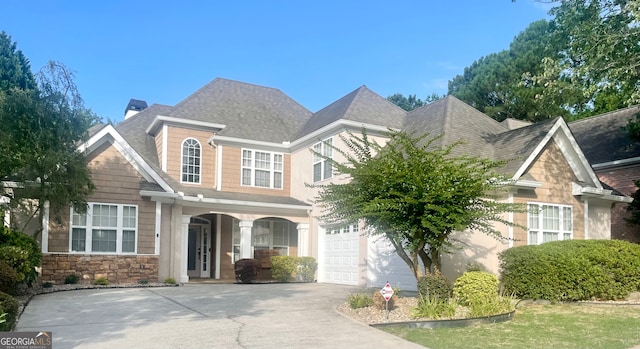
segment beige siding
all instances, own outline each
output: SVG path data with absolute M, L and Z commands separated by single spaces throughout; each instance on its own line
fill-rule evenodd
M 155 202 L 139 197 L 140 183 L 143 179 L 139 174 L 117 150 L 107 142 L 87 157 L 88 165 L 91 171 L 91 177 L 96 188 L 86 201 L 91 202 L 138 205 L 138 229 L 137 254 L 153 254 L 155 239 Z M 49 234 L 49 252 L 69 252 L 69 220 L 70 212 L 68 207 L 60 210 L 61 222 L 51 224 Z
M 159 166 L 162 167 L 163 146 L 163 129 L 161 128 L 155 137 L 155 144 L 158 157 L 159 161 Z
M 167 173 L 177 181 L 181 182 L 181 166 L 182 144 L 185 139 L 190 138 L 195 138 L 200 142 L 201 148 L 201 184 L 183 183 L 183 185 L 188 186 L 211 188 L 215 187 L 216 181 L 215 177 L 216 155 L 216 150 L 207 143 L 208 138 L 212 135 L 211 132 L 197 130 L 185 128 L 173 127 L 169 126 L 167 132 Z
M 577 180 L 571 168 L 562 153 L 560 149 L 554 141 L 550 141 L 548 144 L 526 172 L 536 180 L 542 183 L 541 187 L 534 190 L 519 190 L 518 194 L 514 197 L 514 202 L 519 203 L 535 202 L 540 203 L 546 203 L 572 206 L 573 210 L 573 239 L 584 239 L 584 205 L 579 198 L 572 194 L 572 183 Z M 527 245 L 527 231 L 516 227 L 514 230 L 514 246 Z M 527 227 L 527 213 L 514 213 L 514 222 Z
M 280 196 L 289 196 L 291 185 L 291 155 L 285 153 L 283 157 L 283 189 L 275 189 L 244 186 L 241 185 L 241 171 L 242 149 L 228 146 L 224 146 L 222 152 L 223 163 L 222 164 L 222 191 L 258 194 Z

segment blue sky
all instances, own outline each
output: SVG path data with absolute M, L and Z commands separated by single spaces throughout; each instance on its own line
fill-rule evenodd
M 0 30 L 8 33 L 31 62 L 32 70 L 37 71 L 50 60 L 60 61 L 75 72 L 77 84 L 87 106 L 99 115 L 117 122 L 123 119 L 124 109 L 130 98 L 146 100 L 149 104 L 156 103 L 174 105 L 213 79 L 219 77 L 278 88 L 314 113 L 363 84 L 384 97 L 397 93 L 424 98 L 432 93 L 446 94 L 447 82 L 480 57 L 508 48 L 510 41 L 533 21 L 547 17 L 547 8 L 531 0 L 477 0 L 437 1 L 431 0 L 401 1 L 302 1 L 298 0 L 266 1 L 46 1 L 22 0 L 3 2 L 0 18 Z

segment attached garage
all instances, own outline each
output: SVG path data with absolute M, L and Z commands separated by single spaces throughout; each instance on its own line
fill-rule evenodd
M 359 245 L 359 233 L 356 225 L 350 225 L 346 226 L 319 228 L 319 241 L 318 282 L 352 285 L 358 285 L 359 277 L 359 267 L 358 265 L 360 252 Z

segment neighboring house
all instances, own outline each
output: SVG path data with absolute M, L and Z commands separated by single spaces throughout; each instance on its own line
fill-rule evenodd
M 79 214 L 69 207 L 66 221 L 46 223 L 42 236 L 42 279 L 60 283 L 69 273 L 78 273 L 88 280 L 105 275 L 111 282 L 135 282 L 142 279 L 159 280 L 171 277 L 182 283 L 197 278 L 234 279 L 234 261 L 252 257 L 265 250 L 285 255 L 317 257 L 319 264 L 318 281 L 376 287 L 389 281 L 406 289 L 415 289 L 415 280 L 383 240 L 365 235 L 366 227 L 354 225 L 327 225 L 317 219 L 319 209 L 312 203 L 316 192 L 306 184 L 346 180 L 334 174 L 330 162 L 311 153 L 312 149 L 330 156 L 333 161 L 344 161 L 325 141 L 341 149 L 341 134 L 366 130 L 371 137 L 384 143 L 383 133 L 390 128 L 442 134 L 443 144 L 464 140 L 456 152 L 511 161 L 502 171 L 513 184 L 501 200 L 525 203 L 537 211 L 510 214 L 508 218 L 529 229 L 499 227 L 508 240 L 498 241 L 478 233 L 460 234 L 460 252 L 445 257 L 445 274 L 453 278 L 469 263 L 481 263 L 497 273 L 497 253 L 509 247 L 563 239 L 610 238 L 611 204 L 630 200 L 602 186 L 563 119 L 557 119 L 529 126 L 513 121 L 499 123 L 451 96 L 408 113 L 363 86 L 314 114 L 277 89 L 217 78 L 175 106 L 153 104 L 114 127 L 109 125 L 92 131 L 90 140 L 83 146 L 96 188 L 90 199 L 87 214 Z
M 635 118 L 640 111 L 640 106 L 636 106 L 619 110 L 592 117 L 571 122 L 569 126 L 592 167 L 602 182 L 624 195 L 630 196 L 638 189 L 633 182 L 640 179 L 640 142 L 632 140 L 625 128 L 630 120 Z M 612 215 L 611 232 L 612 238 L 625 240 L 640 243 L 640 226 L 627 224 L 624 218 L 631 216 L 626 210 L 627 204 L 619 204 L 614 207 Z

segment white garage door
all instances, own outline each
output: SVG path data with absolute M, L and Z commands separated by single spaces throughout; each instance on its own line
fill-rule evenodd
M 356 225 L 331 228 L 324 229 L 322 227 L 319 232 L 320 249 L 319 254 L 319 282 L 353 285 L 358 285 L 358 276 L 359 270 L 358 266 L 359 256 L 359 233 Z

